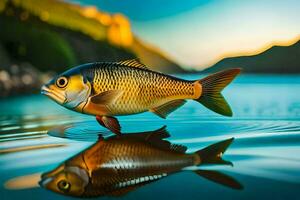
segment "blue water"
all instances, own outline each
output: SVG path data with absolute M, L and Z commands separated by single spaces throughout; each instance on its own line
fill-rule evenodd
M 299 195 L 300 181 L 300 76 L 243 75 L 222 92 L 235 112 L 232 118 L 223 117 L 213 113 L 196 102 L 190 102 L 172 114 L 165 120 L 159 118 L 151 113 L 146 113 L 129 116 L 119 117 L 124 132 L 137 132 L 154 130 L 166 125 L 171 137 L 167 139 L 174 143 L 186 145 L 189 152 L 197 150 L 215 142 L 235 136 L 235 140 L 224 155 L 225 159 L 233 162 L 234 166 L 209 166 L 210 169 L 217 169 L 235 178 L 244 186 L 244 190 L 233 190 L 202 178 L 190 171 L 183 171 L 139 188 L 119 198 L 124 199 L 237 199 L 297 199 Z M 65 199 L 72 198 L 57 194 L 34 185 L 34 179 L 28 178 L 35 174 L 49 171 L 65 160 L 86 148 L 95 142 L 99 133 L 106 136 L 112 134 L 98 125 L 92 116 L 83 115 L 65 109 L 40 94 L 0 100 L 0 188 L 1 200 L 26 198 L 31 199 Z M 48 130 L 64 124 L 73 124 L 61 137 L 55 137 L 47 134 Z M 9 185 L 15 180 L 22 179 L 22 176 L 28 176 L 25 180 L 25 186 L 28 182 L 29 187 L 18 187 Z M 200 76 L 182 76 L 187 79 L 196 79 Z M 100 197 L 104 199 L 117 197 Z

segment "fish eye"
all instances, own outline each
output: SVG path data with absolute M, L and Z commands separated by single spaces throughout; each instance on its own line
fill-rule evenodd
M 71 184 L 65 180 L 62 180 L 58 182 L 57 185 L 60 190 L 64 192 L 68 192 L 70 190 L 71 186 Z
M 57 87 L 62 88 L 66 87 L 68 83 L 68 79 L 65 77 L 61 77 L 57 79 L 56 82 Z

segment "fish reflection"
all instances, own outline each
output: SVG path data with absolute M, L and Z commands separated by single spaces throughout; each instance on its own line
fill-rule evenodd
M 89 197 L 109 195 L 116 196 L 121 196 L 139 187 L 155 181 L 167 176 L 183 170 L 187 167 L 208 164 L 225 164 L 232 165 L 232 163 L 222 159 L 222 155 L 232 142 L 233 138 L 216 143 L 193 153 L 185 153 L 187 147 L 180 145 L 171 143 L 163 139 L 170 136 L 164 127 L 156 131 L 131 134 L 125 134 L 121 136 L 113 136 L 105 139 L 100 136 L 97 142 L 82 152 L 66 161 L 55 169 L 49 172 L 42 174 L 42 179 L 39 184 L 45 188 L 61 194 L 80 197 Z M 241 184 L 232 178 L 226 175 L 216 171 L 204 170 L 196 170 L 195 173 L 205 178 L 232 188 L 238 189 L 242 188 Z

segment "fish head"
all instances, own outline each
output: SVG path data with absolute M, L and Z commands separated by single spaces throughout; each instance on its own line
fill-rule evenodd
M 46 84 L 41 87 L 41 93 L 47 96 L 59 104 L 70 109 L 75 109 L 82 103 L 87 101 L 90 95 L 91 91 L 91 85 L 89 81 L 85 78 L 81 72 L 80 68 L 74 68 L 61 74 L 55 77 Z
M 83 195 L 85 191 L 85 189 L 89 182 L 89 177 L 87 171 L 79 167 L 75 166 L 71 166 L 65 167 L 67 166 L 63 165 L 49 172 L 42 174 L 40 183 L 38 184 L 42 187 L 57 193 L 70 196 L 76 196 L 78 197 Z

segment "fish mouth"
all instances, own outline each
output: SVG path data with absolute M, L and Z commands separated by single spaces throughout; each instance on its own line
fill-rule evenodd
M 47 186 L 53 179 L 52 177 L 45 177 L 47 178 L 43 178 L 37 183 L 41 186 L 40 187 L 46 188 Z
M 63 96 L 63 95 L 59 93 L 54 90 L 53 90 L 48 87 L 44 85 L 43 85 L 41 89 L 41 94 L 45 95 L 57 102 L 61 104 L 63 104 L 66 100 L 65 96 Z

